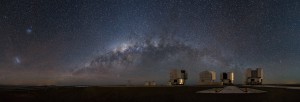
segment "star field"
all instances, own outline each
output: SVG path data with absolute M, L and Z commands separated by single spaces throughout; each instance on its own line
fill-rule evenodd
M 243 83 L 243 74 L 246 68 L 252 68 L 261 67 L 265 69 L 265 83 L 299 83 L 300 61 L 300 5 L 298 0 L 202 0 L 92 0 L 88 1 L 80 0 L 0 0 L 0 56 L 0 84 L 17 84 L 44 85 L 53 84 L 58 85 L 101 84 L 125 84 L 129 80 L 136 84 L 140 84 L 147 80 L 154 80 L 161 84 L 167 84 L 169 69 L 178 68 L 186 69 L 189 74 L 188 84 L 195 84 L 199 79 L 199 72 L 206 70 L 214 70 L 218 73 L 225 71 L 234 71 L 236 75 L 236 83 Z

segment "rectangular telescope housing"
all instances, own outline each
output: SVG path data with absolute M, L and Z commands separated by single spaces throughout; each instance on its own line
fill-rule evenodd
M 255 70 L 250 69 L 252 68 L 248 68 L 246 71 L 246 84 L 249 85 L 261 85 L 263 81 L 263 69 L 262 68 L 258 68 Z
M 214 82 L 216 79 L 216 72 L 212 71 L 202 71 L 204 72 L 200 72 L 199 77 L 200 75 L 200 80 L 199 81 L 200 85 L 210 85 L 214 84 Z
M 223 72 L 222 74 L 221 72 L 220 78 L 223 83 L 223 85 L 232 85 L 234 80 L 234 73 L 232 72 Z
M 187 80 L 187 72 L 185 70 L 181 70 L 173 69 L 172 71 L 171 69 L 170 76 L 169 84 L 174 85 L 184 85 L 186 80 Z

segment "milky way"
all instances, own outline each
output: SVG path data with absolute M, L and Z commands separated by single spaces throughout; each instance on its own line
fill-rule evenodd
M 196 84 L 199 79 L 199 72 L 206 70 L 213 70 L 219 73 L 226 71 L 235 71 L 237 83 L 243 83 L 244 78 L 243 74 L 246 68 L 252 68 L 261 67 L 265 69 L 265 83 L 299 83 L 300 61 L 300 19 L 300 5 L 298 0 L 215 0 L 142 0 L 99 0 L 95 1 L 57 0 L 42 1 L 30 0 L 18 1 L 0 0 L 0 57 L 0 84 L 19 84 L 42 85 L 48 84 L 71 85 L 86 84 L 90 85 L 113 84 L 126 84 L 130 79 L 133 84 L 141 84 L 145 81 L 155 80 L 160 84 L 166 84 L 169 71 L 174 68 L 187 70 L 189 74 L 188 84 Z
M 138 77 L 141 75 L 148 78 L 148 77 L 160 75 L 164 74 L 167 75 L 171 69 L 185 69 L 192 72 L 198 72 L 205 69 L 219 69 L 223 68 L 228 70 L 231 66 L 230 66 L 232 59 L 228 58 L 229 57 L 225 58 L 220 49 L 210 48 L 204 48 L 200 49 L 189 46 L 184 43 L 177 40 L 172 39 L 168 40 L 164 40 L 164 38 L 159 38 L 161 39 L 155 40 L 149 39 L 143 42 L 137 42 L 126 44 L 122 44 L 117 48 L 110 51 L 105 54 L 95 57 L 97 58 L 92 59 L 90 63 L 86 64 L 86 66 L 75 70 L 74 73 L 75 75 L 82 74 L 103 74 L 107 75 L 116 74 L 120 77 L 126 76 L 130 78 Z

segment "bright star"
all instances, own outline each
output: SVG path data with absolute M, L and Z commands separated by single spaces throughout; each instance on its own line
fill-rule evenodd
M 27 34 L 31 34 L 32 32 L 32 26 L 30 26 L 30 27 L 26 29 Z

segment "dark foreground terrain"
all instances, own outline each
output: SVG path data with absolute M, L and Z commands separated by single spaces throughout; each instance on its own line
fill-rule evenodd
M 213 88 L 211 87 L 195 87 L 191 86 L 181 87 L 69 87 L 47 86 L 37 86 L 33 87 L 23 86 L 0 86 L 0 102 L 230 102 L 292 102 L 300 102 L 300 90 L 296 90 L 279 88 L 254 88 L 262 90 L 267 91 L 267 93 L 253 94 L 198 94 L 194 92 L 207 89 Z

